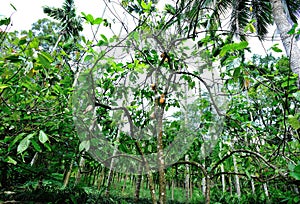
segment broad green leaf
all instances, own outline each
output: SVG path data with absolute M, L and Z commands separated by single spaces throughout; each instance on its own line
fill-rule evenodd
M 221 51 L 220 52 L 220 56 L 222 57 L 228 52 L 233 51 L 242 50 L 246 48 L 247 48 L 248 44 L 248 42 L 247 41 L 243 41 L 239 43 L 234 43 L 228 44 L 222 47 Z
M 38 53 L 38 58 L 42 65 L 47 68 L 51 66 L 50 65 L 53 60 L 51 56 L 47 53 L 43 52 L 39 52 L 41 53 Z
M 300 172 L 290 172 L 290 176 L 291 176 L 297 180 L 300 180 Z
M 22 139 L 17 148 L 17 153 L 19 154 L 23 152 L 28 148 L 30 143 L 30 139 L 33 137 L 34 133 L 30 134 L 24 138 Z
M 39 135 L 39 141 L 43 144 L 49 140 L 48 136 L 45 134 L 43 130 L 40 130 Z
M 21 133 L 17 135 L 13 141 L 9 144 L 8 151 L 8 153 L 15 144 L 17 142 L 21 139 L 22 139 L 25 134 L 26 133 Z
M 89 13 L 86 17 L 86 20 L 92 24 L 93 26 L 94 22 L 94 17 L 90 14 Z
M 103 22 L 103 19 L 101 18 L 97 18 L 94 20 L 94 24 L 99 25 Z

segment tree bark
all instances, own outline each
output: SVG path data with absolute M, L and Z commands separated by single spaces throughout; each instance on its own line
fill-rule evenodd
M 210 204 L 210 180 L 209 175 L 206 175 L 205 180 L 206 185 L 205 190 L 205 204 Z
M 142 165 L 140 164 L 139 166 L 137 178 L 136 184 L 135 195 L 135 202 L 138 203 L 140 195 L 140 191 L 142 178 Z
M 80 182 L 82 174 L 81 176 L 81 170 L 83 170 L 85 166 L 85 158 L 83 157 L 85 153 L 86 152 L 83 152 L 80 158 L 80 160 L 77 173 L 76 176 L 74 186 L 76 186 Z
M 72 159 L 70 164 L 69 169 L 66 174 L 63 182 L 63 188 L 66 188 L 69 182 L 73 167 L 74 159 Z
M 239 177 L 238 175 L 235 175 L 235 182 L 236 192 L 239 199 L 241 196 L 240 184 Z M 237 173 L 238 173 L 238 169 L 235 155 L 232 155 L 234 168 L 234 172 Z
M 288 20 L 288 18 L 285 12 L 284 13 L 284 8 L 281 0 L 270 0 L 272 7 L 272 11 L 274 20 L 278 29 L 284 47 L 287 55 L 290 59 L 290 66 L 293 72 L 293 73 L 298 74 L 298 78 L 297 85 L 299 89 L 300 87 L 300 51 L 295 39 L 294 36 L 287 33 L 292 27 Z

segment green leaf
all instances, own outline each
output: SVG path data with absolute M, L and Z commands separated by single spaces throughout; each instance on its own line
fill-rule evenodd
M 11 3 L 10 2 L 10 6 L 16 11 L 17 11 L 16 7 Z
M 165 7 L 166 12 L 171 13 L 169 14 L 175 15 L 176 13 L 176 8 L 169 4 L 166 4 Z
M 222 47 L 220 54 L 221 58 L 222 57 L 228 52 L 233 51 L 242 50 L 246 48 L 247 48 L 248 44 L 248 42 L 247 41 L 243 41 L 239 43 L 234 43 L 228 44 Z
M 30 49 L 31 48 L 35 48 L 36 50 L 39 46 L 39 42 L 38 38 L 34 38 L 29 44 Z
M 5 59 L 10 61 L 10 62 L 14 63 L 22 61 L 23 60 L 19 58 L 19 55 L 11 55 L 5 58 Z M 0 24 L 1 26 L 1 22 Z
M 106 41 L 100 40 L 99 41 L 97 44 L 97 46 L 101 46 L 108 45 L 108 43 L 104 42 Z
M 53 59 L 50 54 L 49 54 L 45 52 L 42 52 L 38 53 L 38 58 L 41 63 L 44 67 L 50 67 L 51 62 L 53 62 Z
M 34 148 L 37 152 L 42 152 L 42 148 L 41 147 L 35 140 L 31 140 L 31 142 Z
M 16 165 L 17 163 L 17 161 L 16 161 L 12 158 L 9 156 L 8 156 L 5 161 L 8 163 L 10 163 Z
M 39 135 L 39 141 L 43 144 L 49 140 L 48 136 L 45 134 L 43 130 L 40 130 Z
M 146 1 L 142 0 L 141 2 L 141 6 L 144 10 L 149 11 L 150 11 L 152 4 L 151 0 L 148 4 L 144 2 Z
M 290 176 L 291 176 L 297 180 L 300 180 L 300 172 L 290 172 Z
M 49 143 L 44 143 L 44 146 L 50 151 L 52 151 L 51 147 L 50 147 Z
M 292 27 L 287 33 L 291 35 L 295 34 L 296 33 L 296 29 L 298 25 L 296 22 Z
M 84 62 L 86 62 L 90 61 L 93 57 L 93 55 L 87 55 L 86 57 L 85 55 Z
M 90 14 L 89 14 L 85 16 L 85 18 L 89 23 L 93 25 L 94 23 L 94 17 Z
M 103 34 L 100 35 L 105 42 L 108 43 L 108 41 L 107 37 Z
M 24 137 L 25 133 L 20 133 L 20 134 L 16 136 L 14 140 L 9 144 L 8 151 L 9 152 L 16 142 L 23 138 L 23 135 Z
M 5 19 L 1 19 L 0 22 L 0 26 L 3 25 L 9 26 L 8 25 L 10 24 L 11 20 L 10 18 L 3 18 Z
M 30 139 L 33 137 L 34 133 L 33 133 L 31 134 L 30 134 L 23 139 L 19 144 L 17 148 L 17 153 L 19 154 L 23 152 L 28 148 L 30 143 Z
M 271 47 L 271 48 L 274 52 L 279 53 L 283 51 L 279 48 L 278 47 L 279 44 L 277 43 L 275 44 Z
M 93 23 L 99 25 L 103 22 L 103 19 L 101 18 L 96 18 Z
M 1 84 L 0 85 L 0 90 L 3 89 L 7 88 L 8 86 L 9 85 Z

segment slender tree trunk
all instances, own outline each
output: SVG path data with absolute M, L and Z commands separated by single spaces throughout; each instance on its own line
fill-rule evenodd
M 62 36 L 62 33 L 61 33 L 58 38 L 53 48 L 52 49 L 51 54 L 53 54 L 56 49 L 58 45 L 61 40 Z
M 189 170 L 189 166 L 187 163 L 185 167 L 186 167 L 185 185 L 186 197 L 186 202 L 188 202 L 190 196 L 189 192 L 190 194 L 190 181 Z M 185 161 L 189 161 L 189 157 L 186 153 L 185 157 Z
M 222 188 L 222 192 L 225 193 L 226 189 L 225 175 L 223 173 L 221 176 Z M 224 165 L 223 163 L 220 164 L 221 172 L 225 172 Z M 221 159 L 222 144 L 222 142 L 220 142 L 220 150 L 219 155 Z
M 81 178 L 81 170 L 83 170 L 85 165 L 85 158 L 83 157 L 85 153 L 86 152 L 83 152 L 80 158 L 80 160 L 77 173 L 76 176 L 74 186 L 75 186 L 80 182 Z
M 161 204 L 165 204 L 166 202 L 166 188 L 165 169 L 165 161 L 163 149 L 163 119 L 165 104 L 164 98 L 163 97 L 163 101 L 161 101 L 162 97 L 159 102 L 160 103 L 160 107 L 157 106 L 159 106 L 158 102 L 156 102 L 155 107 L 155 113 L 157 120 L 157 160 L 158 164 L 159 184 L 159 203 Z M 156 79 L 156 84 L 158 84 L 157 81 Z
M 103 180 L 105 172 L 105 167 L 102 167 L 102 168 L 99 179 L 98 180 L 98 189 L 99 191 L 103 183 Z
M 159 203 L 162 204 L 166 204 L 166 188 L 165 171 L 165 164 L 163 150 L 162 135 L 162 117 L 161 120 L 159 123 L 161 123 L 161 125 L 159 125 L 159 129 L 158 142 L 158 164 L 159 182 Z
M 66 174 L 64 180 L 63 184 L 63 188 L 64 188 L 68 185 L 70 178 L 70 176 L 72 172 L 73 167 L 74 159 L 72 159 L 70 164 L 69 169 Z
M 142 165 L 140 164 L 139 166 L 137 178 L 136 184 L 135 195 L 135 202 L 137 203 L 139 199 L 141 185 L 142 177 Z
M 239 199 L 241 196 L 240 184 L 239 177 L 238 175 L 235 175 L 235 182 L 236 192 Z M 237 173 L 238 173 L 238 169 L 235 155 L 232 155 L 234 168 L 234 172 Z
M 186 202 L 190 201 L 189 200 L 190 194 L 189 196 L 190 190 L 190 183 L 189 166 L 187 163 L 185 167 L 186 169 L 185 184 L 186 198 Z M 188 107 L 187 99 L 188 95 L 186 94 L 188 93 L 187 84 L 185 84 L 185 91 L 184 106 L 185 110 L 184 115 L 184 122 L 187 127 L 188 121 L 188 115 L 187 111 L 188 109 L 187 105 Z M 185 161 L 189 161 L 189 156 L 187 153 L 185 156 Z M 187 142 L 185 138 L 185 143 Z
M 175 183 L 173 178 L 172 177 L 171 191 L 171 199 L 173 202 L 174 198 L 174 193 Z
M 106 190 L 105 195 L 108 196 L 110 192 L 110 187 L 112 179 L 114 165 L 115 159 L 113 158 L 112 157 L 109 170 L 109 174 L 108 177 Z M 120 132 L 119 128 L 117 133 L 116 140 L 118 142 L 119 142 Z M 117 146 L 116 146 L 113 152 L 113 156 L 117 156 L 116 155 L 118 151 Z M 121 119 L 123 119 L 123 115 L 122 114 Z
M 252 194 L 255 195 L 255 186 L 253 178 L 252 177 L 250 181 L 251 183 Z
M 206 175 L 205 180 L 206 185 L 205 192 L 205 204 L 210 204 L 210 180 L 209 175 Z
M 267 200 L 269 200 L 269 195 L 268 188 L 266 183 L 264 183 L 263 186 L 264 190 Z
M 290 35 L 287 33 L 292 27 L 288 20 L 288 18 L 284 10 L 283 4 L 281 0 L 270 0 L 272 7 L 272 11 L 274 20 L 276 24 L 284 47 L 287 55 L 290 59 L 290 65 L 293 72 L 293 73 L 298 74 L 298 81 L 297 83 L 299 89 L 300 87 L 300 51 L 295 39 L 294 36 Z

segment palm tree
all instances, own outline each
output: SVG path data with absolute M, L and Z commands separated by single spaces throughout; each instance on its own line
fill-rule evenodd
M 56 8 L 45 6 L 43 9 L 44 13 L 51 17 L 52 17 L 60 22 L 60 24 L 61 28 L 59 37 L 52 51 L 53 52 L 56 48 L 62 37 L 66 39 L 73 38 L 75 41 L 79 36 L 81 31 L 83 30 L 82 21 L 80 17 L 76 16 L 74 0 L 66 0 L 63 4 L 62 8 Z
M 228 11 L 232 11 L 229 15 L 229 25 L 232 33 L 239 35 L 241 39 L 245 40 L 244 29 L 250 22 L 253 18 L 255 21 L 255 26 L 257 34 L 260 39 L 264 39 L 264 38 L 268 32 L 268 26 L 271 25 L 276 24 L 287 55 L 290 59 L 290 65 L 293 72 L 299 76 L 297 85 L 300 89 L 300 51 L 294 37 L 286 33 L 292 28 L 292 24 L 297 23 L 297 18 L 300 13 L 300 0 L 267 0 L 265 1 L 257 0 L 193 0 L 187 1 L 181 0 L 177 7 L 179 11 L 184 12 L 188 14 L 189 22 L 189 35 L 192 31 L 195 36 L 196 25 L 199 24 L 202 10 L 208 7 L 213 11 L 210 19 L 213 21 L 218 21 L 220 26 L 221 16 L 228 16 Z M 207 26 L 208 30 L 209 26 Z

